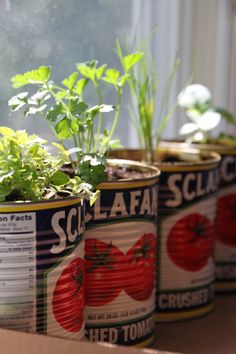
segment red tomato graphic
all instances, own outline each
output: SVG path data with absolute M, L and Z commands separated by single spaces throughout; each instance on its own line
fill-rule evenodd
M 125 287 L 126 293 L 132 298 L 137 301 L 143 301 L 148 299 L 151 295 L 153 291 L 155 285 L 156 267 L 156 236 L 152 233 L 147 233 L 142 236 L 133 246 L 127 253 L 126 257 L 125 255 L 126 260 Z
M 216 227 L 216 235 L 218 240 L 227 246 L 236 247 L 236 194 L 232 194 L 219 198 L 217 204 Z
M 123 287 L 123 282 L 124 264 L 123 260 L 124 256 L 122 252 L 115 246 L 96 239 L 89 239 L 85 241 L 85 255 L 86 263 L 85 261 L 86 277 L 86 305 L 93 306 L 101 306 L 109 303 L 115 299 L 120 293 Z
M 52 302 L 53 310 L 54 315 L 57 321 L 62 327 L 68 331 L 73 333 L 78 332 L 81 328 L 83 324 L 83 311 L 85 303 L 85 298 L 84 275 L 85 270 L 84 261 L 80 258 L 76 258 L 70 263 L 66 267 L 62 272 L 56 283 L 55 289 L 54 289 Z
M 187 271 L 198 271 L 206 265 L 209 257 L 213 256 L 214 238 L 214 229 L 209 220 L 209 219 L 204 216 L 197 213 L 193 213 L 180 219 L 172 228 L 169 234 L 167 242 L 167 251 L 172 261 L 178 266 Z

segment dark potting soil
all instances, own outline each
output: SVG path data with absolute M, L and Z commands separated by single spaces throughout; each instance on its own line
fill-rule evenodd
M 178 158 L 180 157 L 172 156 L 168 156 L 164 158 L 161 162 L 164 163 L 170 163 L 183 162 L 183 159 Z
M 134 168 L 132 168 L 125 166 L 107 166 L 105 172 L 107 176 L 108 181 L 115 181 L 127 179 L 141 179 L 145 178 L 150 177 L 154 174 L 153 173 L 140 171 Z
M 200 163 L 208 160 L 213 158 L 209 156 L 209 153 L 206 154 L 202 152 L 197 153 L 197 152 L 193 150 L 193 151 L 182 151 L 180 148 L 179 152 L 177 147 L 177 151 L 168 150 L 160 151 L 159 158 L 157 163 L 161 163 L 178 164 L 176 165 L 183 164 L 191 164 Z
M 107 177 L 107 181 L 115 181 L 127 179 L 140 179 L 150 177 L 154 174 L 151 172 L 144 172 L 137 169 L 125 166 L 107 166 L 105 169 L 105 173 Z M 70 178 L 74 178 L 75 177 L 75 173 L 71 166 L 67 165 L 62 168 L 61 171 L 67 174 Z
M 62 166 L 60 169 L 60 171 L 66 174 L 71 178 L 74 178 L 75 176 L 75 172 L 71 165 L 69 164 L 70 165 Z

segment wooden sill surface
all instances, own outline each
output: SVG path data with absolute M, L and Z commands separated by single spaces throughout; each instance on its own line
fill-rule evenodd
M 190 320 L 183 322 L 167 323 L 157 324 L 156 329 L 156 339 L 153 347 L 156 349 L 187 354 L 236 354 L 236 294 L 232 295 L 217 295 L 216 298 L 214 311 L 210 314 L 204 317 L 198 319 Z

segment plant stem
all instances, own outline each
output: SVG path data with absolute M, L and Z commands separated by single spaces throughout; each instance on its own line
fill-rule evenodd
M 96 138 L 94 146 L 93 152 L 96 152 L 98 149 L 99 141 L 99 137 L 101 133 L 102 122 L 102 118 L 103 118 L 102 112 L 99 112 L 98 122 Z M 103 101 L 103 97 L 102 96 L 101 91 L 98 85 L 94 85 L 96 86 L 97 97 L 98 96 L 99 105 L 101 105 Z
M 117 99 L 116 112 L 113 122 L 112 127 L 110 131 L 108 136 L 107 141 L 110 142 L 112 138 L 116 128 L 120 112 L 121 106 L 122 89 L 118 87 L 117 90 L 117 95 L 118 95 Z M 107 146 L 105 147 L 103 147 L 102 153 L 105 153 Z

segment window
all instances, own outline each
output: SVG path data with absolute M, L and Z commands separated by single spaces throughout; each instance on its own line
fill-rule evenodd
M 236 115 L 236 109 L 234 101 L 236 83 L 235 76 L 231 75 L 235 71 L 232 59 L 235 55 L 235 45 L 231 51 L 232 44 L 235 39 L 235 11 L 232 13 L 232 2 L 228 0 L 85 0 L 47 0 L 27 1 L 0 0 L 0 41 L 1 55 L 0 60 L 1 100 L 1 125 L 9 125 L 15 128 L 25 128 L 31 132 L 36 132 L 44 136 L 48 131 L 40 118 L 33 117 L 24 118 L 22 112 L 11 114 L 8 109 L 7 100 L 16 92 L 11 88 L 10 79 L 14 74 L 43 65 L 52 65 L 55 80 L 59 80 L 75 69 L 75 63 L 96 58 L 101 63 L 117 66 L 117 60 L 114 52 L 115 40 L 117 36 L 122 37 L 124 32 L 131 34 L 136 32 L 139 38 L 147 36 L 157 24 L 158 28 L 150 44 L 150 48 L 153 52 L 160 78 L 160 87 L 158 91 L 157 107 L 160 103 L 160 98 L 167 75 L 170 71 L 177 52 L 181 61 L 172 90 L 171 103 L 172 105 L 178 93 L 186 84 L 194 70 L 195 80 L 206 85 L 212 90 L 215 103 L 231 108 Z M 166 130 L 165 137 L 176 137 L 179 126 L 185 119 L 183 113 L 177 111 Z M 123 104 L 122 123 L 119 128 L 119 134 L 126 145 L 130 137 L 126 122 L 131 127 L 125 108 L 130 101 L 126 96 L 126 100 Z M 114 103 L 112 92 L 107 92 L 106 103 Z M 134 145 L 138 141 L 132 133 L 130 144 Z M 228 94 L 230 87 L 234 96 Z

